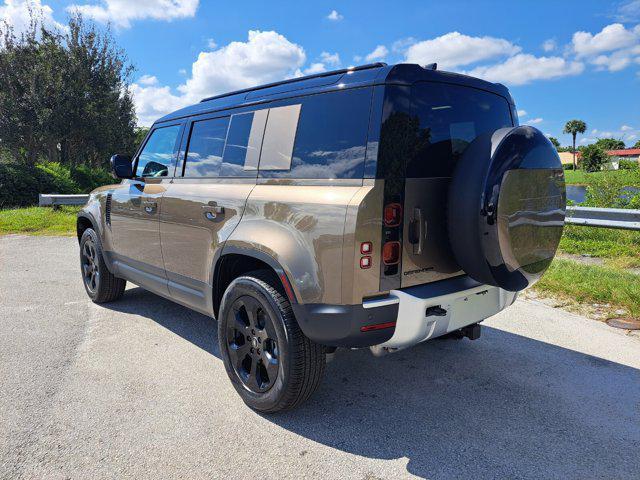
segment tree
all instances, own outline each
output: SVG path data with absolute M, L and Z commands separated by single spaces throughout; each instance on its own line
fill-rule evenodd
M 581 159 L 581 166 L 588 172 L 593 172 L 600 171 L 605 164 L 609 161 L 609 157 L 605 151 L 601 147 L 596 144 L 591 144 L 581 149 L 582 158 Z
M 625 149 L 626 147 L 625 143 L 621 140 L 612 138 L 601 138 L 596 141 L 594 145 L 597 145 L 604 150 L 614 150 Z
M 12 157 L 32 165 L 42 158 L 74 166 L 85 164 L 95 167 L 106 166 L 111 153 L 132 151 L 135 139 L 135 112 L 128 84 L 132 69 L 122 51 L 116 46 L 109 30 L 101 31 L 77 14 L 70 18 L 67 32 L 59 32 L 45 26 L 33 16 L 26 32 L 18 37 L 9 25 L 0 25 L 0 130 L 0 144 L 9 151 Z
M 572 141 L 573 149 L 572 147 L 573 157 L 573 161 L 574 169 L 577 168 L 575 144 L 576 142 L 576 136 L 579 132 L 581 134 L 585 132 L 587 128 L 585 121 L 575 119 L 567 122 L 564 128 L 563 133 L 572 135 Z
M 557 138 L 551 136 L 549 137 L 548 137 L 550 141 L 554 146 L 557 149 L 555 150 L 559 150 L 561 147 L 561 146 Z
M 633 146 L 632 148 L 636 149 L 640 149 L 640 140 L 638 140 Z

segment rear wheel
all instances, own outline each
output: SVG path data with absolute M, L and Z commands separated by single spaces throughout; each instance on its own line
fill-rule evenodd
M 309 398 L 319 385 L 325 368 L 325 358 L 324 347 L 311 341 L 301 331 L 295 319 L 289 302 L 279 290 L 279 280 L 268 271 L 256 271 L 235 279 L 226 290 L 221 303 L 218 325 L 219 346 L 226 370 L 237 392 L 248 406 L 261 412 L 270 413 L 294 408 Z
M 93 302 L 98 303 L 104 303 L 116 300 L 123 295 L 126 285 L 126 281 L 113 275 L 108 269 L 104 261 L 101 244 L 97 234 L 93 229 L 89 228 L 83 232 L 80 243 L 80 254 L 81 270 L 84 286 L 87 293 Z

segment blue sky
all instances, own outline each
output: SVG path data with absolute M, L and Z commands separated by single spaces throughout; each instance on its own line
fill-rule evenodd
M 428 63 L 436 60 L 443 69 L 468 73 L 508 85 L 519 109 L 526 111 L 520 122 L 532 124 L 568 145 L 571 138 L 560 133 L 565 121 L 576 117 L 585 120 L 590 128 L 580 139 L 584 145 L 604 135 L 624 139 L 629 147 L 640 138 L 640 0 L 605 1 L 441 1 L 263 2 L 217 2 L 202 0 L 32 0 L 47 22 L 65 22 L 69 8 L 78 8 L 101 24 L 112 23 L 116 38 L 136 67 L 133 88 L 140 124 L 147 124 L 163 114 L 209 95 L 292 76 L 374 61 Z M 20 27 L 24 0 L 0 0 L 0 16 Z

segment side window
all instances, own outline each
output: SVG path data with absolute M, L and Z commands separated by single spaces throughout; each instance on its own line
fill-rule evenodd
M 224 117 L 194 122 L 192 125 L 186 156 L 186 161 L 184 171 L 184 177 L 215 177 L 220 176 L 223 155 L 229 122 L 229 117 Z
M 233 115 L 231 118 L 225 147 L 223 153 L 219 176 L 227 177 L 256 176 L 263 135 L 268 114 L 268 109 L 253 112 Z
M 270 109 L 261 152 L 260 163 L 260 171 L 275 170 L 290 170 L 294 143 L 296 135 L 301 106 L 301 104 L 287 106 Z
M 136 177 L 165 177 L 173 173 L 172 169 L 174 165 L 174 157 L 176 142 L 181 126 L 179 125 L 172 125 L 174 126 L 163 127 L 155 129 L 145 145 L 138 158 L 136 172 Z
M 280 108 L 271 108 L 264 139 L 263 154 L 260 161 L 260 176 L 265 177 L 279 177 L 305 179 L 362 178 L 363 174 L 372 90 L 368 88 L 362 88 L 309 96 L 303 98 L 301 104 L 282 108 L 278 115 L 271 115 Z M 290 162 L 287 158 L 290 144 L 295 137 Z M 298 116 L 297 126 L 295 121 Z

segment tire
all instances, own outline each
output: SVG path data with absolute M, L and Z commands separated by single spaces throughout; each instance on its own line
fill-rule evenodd
M 262 270 L 249 273 L 234 280 L 225 291 L 221 304 L 218 325 L 218 335 L 220 350 L 227 373 L 234 387 L 244 402 L 252 409 L 265 413 L 273 413 L 295 408 L 309 398 L 319 386 L 325 367 L 325 348 L 307 338 L 300 329 L 288 300 L 280 290 L 280 282 L 272 272 Z
M 126 285 L 126 281 L 113 275 L 108 269 L 104 261 L 100 238 L 93 229 L 89 228 L 84 231 L 80 241 L 80 262 L 83 284 L 88 295 L 94 303 L 107 303 L 118 299 L 123 295 Z

